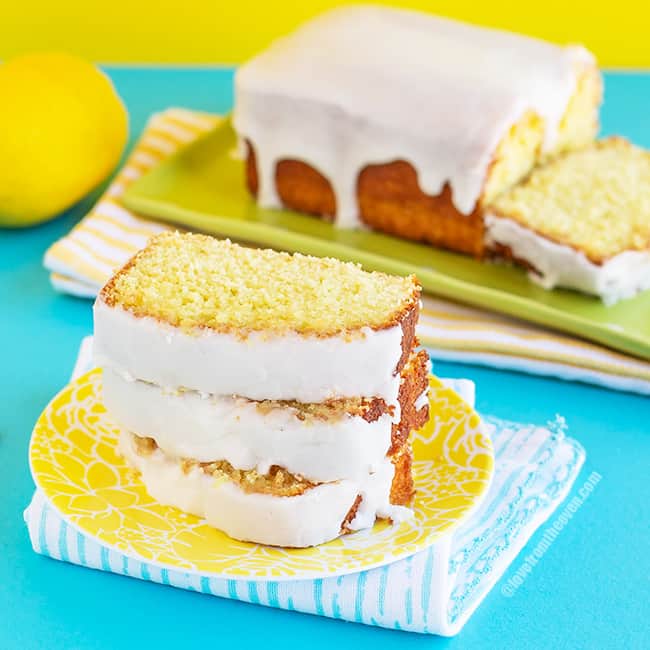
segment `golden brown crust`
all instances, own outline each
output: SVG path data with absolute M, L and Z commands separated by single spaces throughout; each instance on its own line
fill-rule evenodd
M 411 445 L 405 443 L 397 454 L 391 456 L 391 461 L 394 466 L 394 478 L 391 486 L 390 499 L 390 504 L 406 506 L 410 505 L 415 495 L 415 487 L 412 468 L 413 456 Z
M 429 409 L 428 402 L 418 409 L 416 405 L 418 399 L 428 387 L 428 356 L 425 350 L 420 350 L 410 361 L 408 368 L 409 372 L 403 373 L 403 380 L 400 387 L 399 398 L 401 413 L 400 422 L 393 425 L 392 429 L 391 448 L 387 454 L 394 466 L 394 476 L 391 488 L 390 502 L 395 505 L 408 505 L 412 500 L 415 493 L 415 487 L 412 469 L 413 455 L 412 446 L 409 438 L 412 431 L 416 430 L 423 426 L 429 420 Z
M 306 163 L 295 160 L 280 160 L 276 166 L 275 179 L 278 195 L 283 204 L 287 206 L 298 206 L 293 209 L 310 214 L 318 214 L 328 221 L 332 221 L 336 212 L 336 199 L 331 184 L 321 173 Z
M 120 275 L 126 274 L 137 262 L 139 258 L 145 254 L 146 248 L 143 248 L 134 255 L 117 271 L 101 289 L 98 295 L 98 299 L 110 307 L 116 307 L 118 304 L 118 299 L 115 287 L 115 285 Z
M 404 314 L 403 312 L 401 320 L 402 336 L 401 344 L 402 354 L 396 368 L 396 373 L 400 373 L 405 366 L 416 344 L 416 327 L 419 319 L 420 307 L 420 291 L 418 288 L 417 299 Z
M 276 189 L 280 199 L 285 206 L 304 213 L 318 215 L 329 221 L 333 220 L 336 210 L 336 199 L 332 188 L 327 178 L 310 165 L 298 160 L 281 160 L 276 164 L 275 177 Z M 247 186 L 250 192 L 256 197 L 258 190 L 258 177 L 255 151 L 250 142 L 246 141 L 247 153 L 245 169 Z
M 352 506 L 341 524 L 341 534 L 347 534 L 353 532 L 349 526 L 356 516 L 358 510 L 360 506 L 363 499 L 362 495 L 357 495 L 357 496 Z
M 398 394 L 398 402 L 400 406 L 400 422 L 393 425 L 393 430 L 391 443 L 394 445 L 398 439 L 402 440 L 407 437 L 411 430 L 419 428 L 425 424 L 428 418 L 428 405 L 416 410 L 417 399 L 423 394 L 428 385 L 429 365 L 429 357 L 425 350 L 416 351 L 412 348 L 407 363 L 401 370 L 401 382 Z M 363 409 L 351 414 L 360 416 L 368 422 L 373 422 L 386 413 L 393 413 L 391 409 L 381 397 L 363 401 Z
M 402 383 L 400 387 L 399 400 L 401 411 L 401 418 L 399 423 L 393 425 L 391 446 L 388 455 L 394 467 L 394 475 L 390 493 L 390 503 L 396 505 L 407 506 L 411 504 L 415 495 L 415 484 L 413 474 L 413 452 L 409 437 L 411 432 L 425 425 L 429 417 L 429 408 L 428 403 L 419 409 L 416 408 L 416 402 L 428 385 L 428 354 L 422 350 L 414 354 L 407 367 L 402 374 Z M 362 499 L 359 494 L 341 527 L 343 533 L 350 532 L 348 526 L 355 516 Z
M 414 355 L 409 364 L 407 373 L 403 371 L 398 400 L 400 405 L 400 419 L 399 423 L 394 424 L 392 429 L 391 448 L 388 455 L 397 453 L 406 442 L 411 431 L 418 429 L 426 423 L 429 417 L 429 410 L 428 403 L 416 411 L 416 402 L 427 388 L 429 379 L 429 370 L 428 355 L 425 350 L 421 350 Z
M 598 108 L 602 99 L 602 80 L 596 64 L 588 62 L 575 67 L 576 85 L 560 123 L 556 148 L 545 154 L 541 153 L 544 131 L 543 119 L 532 110 L 527 111 L 510 129 L 493 152 L 475 209 L 467 216 L 454 207 L 451 187 L 447 183 L 438 195 L 426 195 L 419 186 L 417 171 L 408 160 L 397 159 L 388 163 L 366 165 L 357 177 L 357 198 L 361 221 L 374 229 L 407 239 L 421 241 L 481 258 L 485 255 L 483 210 L 486 204 L 526 176 L 534 166 L 566 151 L 580 149 L 594 140 L 598 130 Z M 287 208 L 332 220 L 336 212 L 336 196 L 328 179 L 312 166 L 299 160 L 285 159 L 278 161 L 274 175 L 277 194 Z M 257 194 L 258 182 L 254 144 L 247 140 L 246 178 L 248 187 L 253 195 Z
M 446 183 L 440 194 L 434 196 L 425 194 L 420 188 L 415 168 L 408 161 L 399 160 L 386 164 L 365 166 L 358 178 L 357 191 L 361 221 L 374 229 L 408 239 L 427 242 L 432 245 L 468 254 L 480 259 L 484 252 L 484 223 L 481 206 L 477 206 L 470 215 L 461 214 L 453 204 L 451 187 Z
M 361 220 L 370 227 L 383 232 L 480 257 L 484 254 L 484 224 L 481 207 L 477 207 L 470 215 L 461 214 L 454 206 L 450 187 L 447 183 L 441 193 L 435 196 L 427 195 L 420 189 L 415 168 L 406 161 L 398 160 L 390 163 L 366 166 L 360 173 L 357 184 L 357 193 Z M 276 167 L 275 179 L 278 196 L 287 208 L 332 220 L 336 210 L 336 199 L 330 183 L 326 177 L 306 163 L 295 160 L 280 160 Z M 258 178 L 254 148 L 247 141 L 246 180 L 249 191 L 256 197 L 258 189 Z

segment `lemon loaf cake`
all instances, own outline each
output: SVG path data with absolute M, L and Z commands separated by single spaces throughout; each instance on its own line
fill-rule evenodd
M 650 153 L 621 138 L 608 138 L 580 151 L 569 153 L 533 171 L 525 181 L 500 197 L 489 207 L 486 217 L 487 245 L 496 252 L 513 258 L 529 267 L 532 277 L 548 288 L 558 286 L 571 288 L 599 296 L 608 304 L 650 288 Z
M 246 156 L 246 182 L 262 207 L 285 207 L 322 216 L 343 227 L 363 226 L 482 257 L 485 251 L 483 207 L 521 179 L 541 160 L 592 143 L 598 129 L 598 112 L 602 93 L 600 73 L 591 54 L 579 46 L 564 47 L 510 33 L 477 27 L 417 12 L 374 6 L 353 6 L 326 12 L 275 43 L 236 71 L 233 122 Z
M 164 234 L 155 238 L 107 283 L 95 303 L 95 357 L 104 370 L 104 404 L 121 429 L 120 450 L 139 473 L 153 498 L 205 518 L 211 524 L 237 539 L 298 548 L 321 543 L 348 532 L 371 526 L 377 517 L 398 520 L 408 515 L 414 492 L 410 433 L 428 420 L 428 356 L 418 348 L 414 330 L 418 316 L 420 287 L 416 280 L 365 272 L 355 265 L 328 259 L 249 249 L 201 235 Z

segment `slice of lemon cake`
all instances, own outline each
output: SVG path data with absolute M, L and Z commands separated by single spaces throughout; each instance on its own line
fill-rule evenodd
M 419 309 L 420 288 L 414 277 L 403 278 L 363 271 L 358 265 L 325 258 L 250 249 L 202 235 L 163 234 L 137 255 L 104 286 L 94 307 L 96 355 L 99 365 L 109 365 L 123 374 L 171 388 L 181 387 L 218 395 L 234 394 L 253 399 L 295 400 L 307 403 L 342 397 L 376 396 L 394 404 L 399 386 L 399 372 L 411 353 Z
M 650 288 L 650 153 L 621 138 L 608 138 L 580 151 L 570 153 L 533 171 L 527 180 L 493 202 L 486 217 L 486 233 L 488 246 L 494 251 L 523 263 L 531 269 L 531 276 L 547 288 L 561 286 L 599 296 L 609 304 Z
M 372 526 L 377 516 L 396 520 L 408 515 L 414 492 L 409 434 L 428 419 L 428 356 L 417 348 L 414 330 L 419 310 L 419 286 L 417 280 L 363 272 L 358 266 L 334 260 L 249 249 L 201 235 L 164 234 L 156 238 L 109 281 L 95 303 L 95 356 L 104 369 L 104 402 L 109 413 L 121 427 L 120 450 L 140 474 L 150 494 L 158 500 L 205 518 L 210 524 L 239 539 L 283 546 L 300 547 L 323 543 L 343 533 Z

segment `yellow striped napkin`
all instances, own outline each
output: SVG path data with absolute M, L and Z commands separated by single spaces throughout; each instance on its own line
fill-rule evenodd
M 431 350 L 433 358 L 459 361 L 597 384 L 616 389 L 650 394 L 650 363 L 580 340 L 516 320 L 426 296 L 423 301 L 423 311 L 419 331 L 420 340 Z M 176 108 L 172 108 L 152 116 L 131 155 L 108 189 L 88 215 L 66 236 L 52 245 L 46 253 L 44 262 L 51 275 L 52 284 L 59 291 L 85 297 L 93 297 L 114 271 L 146 243 L 151 236 L 171 227 L 139 216 L 125 209 L 119 202 L 120 196 L 128 185 L 162 160 L 217 125 L 222 117 Z

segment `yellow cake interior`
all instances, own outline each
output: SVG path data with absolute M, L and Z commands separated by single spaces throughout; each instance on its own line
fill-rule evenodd
M 267 494 L 280 497 L 298 496 L 317 484 L 276 465 L 272 466 L 266 474 L 262 474 L 255 469 L 245 470 L 234 468 L 227 460 L 219 460 L 211 462 L 202 462 L 192 459 L 183 458 L 178 460 L 183 472 L 188 473 L 197 467 L 218 481 L 229 481 L 234 483 L 245 492 Z M 132 434 L 137 454 L 143 456 L 148 456 L 159 449 L 153 438 L 137 436 Z
M 414 276 L 402 278 L 375 272 L 364 272 L 359 265 L 332 259 L 246 248 L 229 242 L 195 234 L 165 233 L 154 238 L 148 247 L 136 255 L 103 290 L 101 298 L 110 305 L 119 305 L 137 315 L 156 318 L 188 331 L 203 328 L 244 333 L 252 331 L 286 332 L 293 331 L 303 334 L 332 335 L 353 331 L 366 326 L 377 329 L 395 324 L 419 299 L 419 288 Z
M 603 87 L 601 76 L 597 66 L 587 65 L 578 76 L 576 89 L 571 98 L 559 127 L 557 140 L 554 149 L 549 153 L 552 157 L 564 152 L 582 148 L 592 143 L 598 134 L 599 126 L 599 109 L 602 101 Z
M 301 402 L 294 400 L 251 400 L 238 395 L 237 400 L 245 401 L 255 406 L 259 413 L 266 414 L 279 410 L 290 410 L 300 421 L 335 421 L 350 416 L 365 416 L 371 409 L 392 415 L 395 407 L 387 405 L 383 399 L 375 397 L 358 397 L 329 399 L 322 402 L 310 403 Z M 165 388 L 165 394 L 176 396 L 197 392 L 186 388 L 171 389 Z M 405 365 L 404 373 L 410 372 L 411 360 Z M 203 399 L 215 399 L 215 396 L 204 396 Z M 156 385 L 149 382 L 141 382 L 152 386 Z
M 549 159 L 565 151 L 582 148 L 593 141 L 598 131 L 598 108 L 601 102 L 602 88 L 600 73 L 595 66 L 589 65 L 578 71 L 576 88 L 570 100 L 563 118 L 559 126 L 557 140 L 553 149 L 545 154 L 541 152 L 544 135 L 544 121 L 533 111 L 526 112 L 522 118 L 511 127 L 496 149 L 483 192 L 482 201 L 484 205 L 491 202 L 499 195 L 524 178 L 537 163 L 541 162 L 543 157 Z
M 497 198 L 490 207 L 490 211 L 498 216 L 509 218 L 550 239 L 583 251 L 592 262 L 601 263 L 622 252 L 630 250 L 643 251 L 650 249 L 650 153 L 621 138 L 608 138 L 584 149 L 568 153 L 543 166 L 536 168 L 524 182 Z
M 392 414 L 395 407 L 386 405 L 384 401 L 377 398 L 349 398 L 333 399 L 318 403 L 305 403 L 292 400 L 264 400 L 255 402 L 257 410 L 264 415 L 278 409 L 291 409 L 300 421 L 334 421 L 351 416 L 364 416 L 371 408 L 375 406 L 375 402 L 381 402 L 381 411 Z

